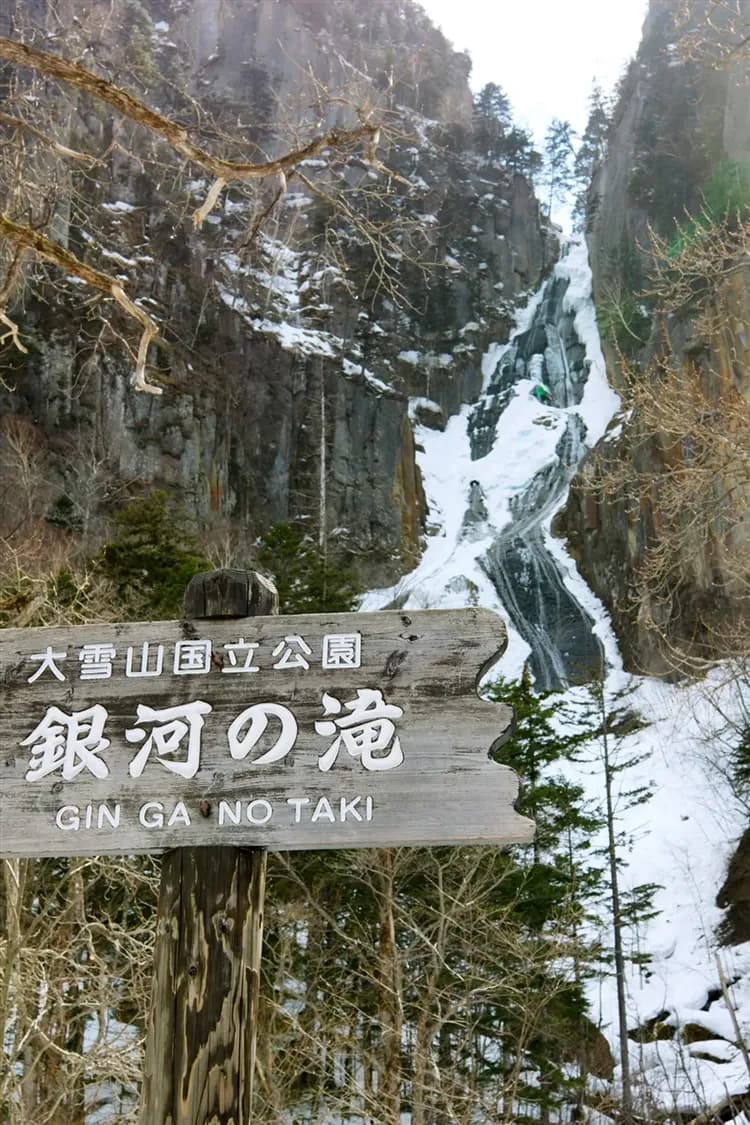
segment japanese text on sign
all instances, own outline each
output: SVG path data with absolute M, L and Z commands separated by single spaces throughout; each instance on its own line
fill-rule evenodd
M 241 637 L 214 648 L 210 639 L 177 640 L 166 655 L 164 643 L 148 641 L 139 646 L 128 645 L 125 649 L 124 674 L 126 678 L 154 678 L 170 673 L 177 676 L 202 675 L 215 671 L 225 674 L 253 674 L 265 668 L 278 671 L 289 670 L 309 670 L 315 662 L 324 670 L 357 670 L 362 665 L 362 640 L 360 632 L 323 635 L 320 656 L 316 656 L 304 637 L 297 634 L 289 634 L 278 640 L 268 653 L 259 653 L 260 643 Z M 118 653 L 114 644 L 93 642 L 82 645 L 78 651 L 79 675 L 80 680 L 106 680 L 113 676 Z M 32 654 L 27 658 L 35 667 L 27 679 L 28 684 L 44 678 L 63 681 L 67 678 L 59 666 L 67 657 L 67 652 L 54 650 L 51 645 L 43 651 Z
M 317 764 L 320 771 L 330 771 L 342 750 L 369 771 L 391 770 L 405 761 L 395 722 L 403 716 L 403 708 L 387 703 L 379 689 L 357 689 L 356 698 L 344 701 L 325 692 L 322 699 L 323 719 L 314 723 L 315 733 L 330 743 L 320 754 Z M 64 781 L 72 781 L 85 771 L 100 779 L 110 776 L 106 755 L 112 744 L 105 731 L 109 715 L 104 705 L 99 704 L 69 713 L 50 705 L 44 717 L 19 745 L 29 748 L 29 765 L 24 779 L 31 783 L 58 772 Z M 195 777 L 200 767 L 202 729 L 213 707 L 203 700 L 159 709 L 137 703 L 135 723 L 124 731 L 124 741 L 136 750 L 127 767 L 131 777 L 140 778 L 150 761 L 158 764 L 168 771 L 187 779 Z M 258 702 L 246 708 L 231 722 L 226 733 L 228 754 L 236 761 L 247 761 L 250 766 L 262 766 L 284 760 L 295 747 L 299 730 L 297 719 L 289 707 L 271 702 Z M 272 721 L 279 727 L 272 745 L 255 758 L 250 757 Z

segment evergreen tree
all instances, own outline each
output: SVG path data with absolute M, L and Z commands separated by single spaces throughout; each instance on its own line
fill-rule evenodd
M 627 965 L 647 963 L 649 956 L 627 948 L 627 937 L 655 914 L 653 898 L 658 886 L 648 883 L 623 889 L 621 873 L 630 839 L 620 826 L 621 817 L 632 807 L 649 801 L 651 794 L 646 786 L 627 786 L 626 774 L 644 760 L 642 755 L 627 752 L 623 740 L 638 729 L 642 721 L 627 703 L 628 690 L 611 695 L 600 678 L 593 679 L 585 700 L 576 707 L 551 694 L 535 694 L 526 670 L 520 683 L 495 685 L 490 697 L 513 705 L 517 722 L 513 737 L 499 750 L 498 757 L 517 771 L 523 782 L 518 808 L 537 821 L 537 836 L 534 844 L 514 852 L 529 854 L 525 862 L 521 854 L 517 871 L 509 876 L 509 887 L 515 882 L 519 913 L 528 925 L 550 928 L 563 922 L 569 927 L 576 985 L 594 972 L 590 952 L 580 938 L 584 923 L 606 923 L 612 934 L 611 956 L 617 995 L 622 1091 L 622 1122 L 632 1125 L 633 1113 L 625 998 Z M 602 776 L 602 808 L 593 808 L 583 800 L 583 790 L 563 776 L 558 768 L 567 760 L 595 763 Z M 576 991 L 569 996 L 569 1018 L 575 1019 Z M 604 845 L 596 844 L 604 829 Z
M 188 582 L 197 573 L 211 569 L 211 563 L 200 549 L 195 529 L 184 512 L 171 502 L 164 491 L 155 491 L 133 501 L 115 515 L 113 537 L 102 550 L 99 562 L 102 571 L 114 584 L 120 603 L 118 610 L 121 619 L 168 619 L 179 617 L 182 611 L 182 602 Z
M 257 565 L 271 574 L 279 594 L 281 614 L 340 612 L 350 612 L 353 608 L 359 591 L 351 573 L 336 565 L 329 557 L 311 538 L 289 524 L 277 524 L 261 538 L 256 555 Z
M 586 1007 L 583 996 L 583 984 L 590 971 L 592 953 L 580 937 L 589 902 L 602 892 L 602 869 L 592 842 L 605 821 L 584 797 L 583 788 L 565 777 L 560 767 L 575 758 L 593 734 L 593 725 L 570 719 L 562 696 L 534 691 L 527 668 L 519 682 L 494 684 L 488 697 L 513 706 L 516 720 L 513 737 L 498 750 L 497 758 L 517 771 L 523 784 L 517 809 L 534 819 L 537 827 L 535 839 L 528 847 L 514 849 L 516 864 L 506 878 L 506 887 L 514 903 L 514 914 L 530 934 L 556 933 L 565 937 L 574 973 L 566 988 L 556 995 L 547 1030 L 540 1031 L 531 1054 L 539 1071 L 536 1096 L 531 1087 L 526 1095 L 543 1112 L 571 1097 L 577 1083 L 560 1067 L 560 1044 L 552 1030 L 564 1028 L 581 1045 L 586 1041 Z
M 577 750 L 590 738 L 592 732 L 577 722 L 572 726 L 565 723 L 566 714 L 562 697 L 553 693 L 534 692 L 528 668 L 524 668 L 521 680 L 517 682 L 499 682 L 493 685 L 488 697 L 497 702 L 503 702 L 513 707 L 515 716 L 514 736 L 504 744 L 498 753 L 499 760 L 514 769 L 523 779 L 523 789 L 518 806 L 519 810 L 534 820 L 537 826 L 535 839 L 531 846 L 535 863 L 553 851 L 568 827 L 594 832 L 601 822 L 595 818 L 590 818 L 583 812 L 583 790 L 560 775 L 550 772 L 554 765 L 574 758 Z
M 545 137 L 544 160 L 544 182 L 548 189 L 548 213 L 551 213 L 553 202 L 564 200 L 574 183 L 572 166 L 574 155 L 573 140 L 575 133 L 568 121 L 553 118 Z
M 589 110 L 588 120 L 575 156 L 574 172 L 577 179 L 589 181 L 597 165 L 605 157 L 610 123 L 608 104 L 600 86 L 595 82 L 588 100 Z
M 541 168 L 543 163 L 541 155 L 534 149 L 532 137 L 528 132 L 515 125 L 508 131 L 504 141 L 504 163 L 509 170 L 521 173 L 532 181 Z
M 573 173 L 577 188 L 575 203 L 573 212 L 576 229 L 582 230 L 586 224 L 588 193 L 595 170 L 606 154 L 610 122 L 608 105 L 600 86 L 595 81 L 589 99 L 589 112 L 588 121 L 575 156 Z
M 504 141 L 512 126 L 512 118 L 510 102 L 500 86 L 490 81 L 476 96 L 474 102 L 474 134 L 476 146 L 480 153 L 491 160 L 496 160 L 504 155 Z
M 623 851 L 628 847 L 629 837 L 618 829 L 618 822 L 626 810 L 649 801 L 651 794 L 647 787 L 626 788 L 622 783 L 622 775 L 644 761 L 647 755 L 624 752 L 623 739 L 643 725 L 637 715 L 627 707 L 628 688 L 609 696 L 603 678 L 597 677 L 589 685 L 589 701 L 584 710 L 583 723 L 596 723 L 596 735 L 591 745 L 593 758 L 600 765 L 603 781 L 606 824 L 606 841 L 602 853 L 606 860 L 608 876 L 604 900 L 610 917 L 612 932 L 612 956 L 614 967 L 617 1000 L 622 1096 L 620 1121 L 625 1125 L 633 1125 L 633 1104 L 626 1003 L 626 962 L 649 960 L 640 956 L 626 955 L 625 942 L 626 931 L 655 916 L 652 897 L 658 888 L 657 884 L 640 884 L 625 892 L 621 884 L 620 872 L 623 864 Z
M 537 844 L 527 849 L 409 848 L 271 857 L 265 964 L 267 1029 L 260 1041 L 285 1047 L 268 1053 L 262 1120 L 279 1120 L 270 1095 L 278 1082 L 278 1105 L 296 1105 L 304 1118 L 350 1116 L 355 1107 L 363 1118 L 396 1123 L 406 1111 L 416 1125 L 433 1125 L 446 1120 L 446 1105 L 457 1121 L 479 1116 L 505 1125 L 558 1119 L 562 1107 L 578 1103 L 582 1082 L 572 1063 L 583 1058 L 590 1035 L 583 986 L 591 954 L 578 938 L 593 861 L 588 841 L 600 824 L 588 811 L 580 788 L 566 780 L 558 767 L 581 747 L 582 733 L 563 729 L 559 698 L 535 695 L 528 674 L 520 684 L 495 685 L 492 698 L 513 703 L 518 717 L 515 735 L 498 756 L 525 774 L 521 809 L 535 816 L 539 827 Z M 276 546 L 275 574 L 281 557 L 294 564 L 302 537 L 286 526 L 267 537 Z
M 474 140 L 476 148 L 487 160 L 502 162 L 508 170 L 521 173 L 531 179 L 541 168 L 542 158 L 534 149 L 531 134 L 513 123 L 510 102 L 500 86 L 489 82 L 474 99 Z

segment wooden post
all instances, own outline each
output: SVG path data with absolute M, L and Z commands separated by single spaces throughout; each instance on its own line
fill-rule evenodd
M 250 1122 L 259 997 L 266 850 L 225 847 L 176 848 L 164 855 L 157 922 L 152 1005 L 148 1025 L 140 1125 L 246 1125 Z M 277 614 L 279 597 L 271 584 L 257 573 L 234 570 L 221 570 L 197 575 L 190 581 L 183 604 L 186 620 Z M 201 813 L 209 818 L 213 810 L 201 807 Z

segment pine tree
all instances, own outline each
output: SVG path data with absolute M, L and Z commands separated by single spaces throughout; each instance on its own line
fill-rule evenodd
M 599 85 L 595 81 L 589 99 L 589 112 L 588 121 L 575 156 L 573 173 L 577 188 L 576 198 L 573 212 L 576 229 L 582 230 L 585 226 L 589 209 L 587 205 L 588 194 L 594 173 L 606 154 L 610 122 L 608 104 Z
M 584 994 L 586 967 L 593 955 L 578 939 L 593 858 L 587 845 L 600 822 L 589 813 L 580 788 L 567 781 L 558 767 L 579 748 L 583 734 L 563 728 L 559 697 L 535 695 L 528 674 L 520 684 L 495 685 L 492 695 L 516 705 L 517 733 L 498 755 L 526 774 L 521 809 L 536 816 L 539 827 L 538 843 L 530 849 L 410 848 L 273 857 L 264 971 L 267 980 L 265 1017 L 270 1025 L 260 1041 L 285 1045 L 261 1061 L 266 1070 L 261 1120 L 279 1120 L 279 1107 L 296 1106 L 311 1116 L 349 1117 L 355 1109 L 365 1119 L 394 1123 L 407 1111 L 415 1125 L 481 1118 L 505 1125 L 554 1120 L 579 1098 L 582 1081 L 570 1063 L 583 1057 L 591 1034 Z M 271 538 L 287 544 L 282 557 L 293 562 L 293 540 L 287 527 Z
M 504 141 L 512 125 L 511 103 L 499 85 L 489 82 L 476 96 L 474 102 L 474 135 L 476 147 L 482 155 L 491 160 L 498 160 L 503 154 Z
M 508 132 L 504 140 L 503 156 L 505 165 L 509 170 L 521 173 L 530 180 L 534 178 L 542 167 L 543 161 L 541 155 L 534 149 L 532 137 L 528 132 L 514 125 Z
M 626 961 L 644 961 L 643 957 L 626 956 L 625 935 L 627 930 L 654 916 L 653 897 L 659 887 L 655 884 L 641 884 L 625 892 L 621 884 L 620 872 L 623 862 L 623 853 L 630 839 L 618 829 L 618 822 L 626 810 L 649 801 L 651 794 L 647 787 L 626 788 L 621 784 L 622 776 L 646 759 L 646 755 L 624 752 L 623 739 L 643 724 L 626 703 L 631 689 L 627 688 L 609 696 L 604 681 L 600 676 L 589 684 L 589 705 L 583 721 L 589 725 L 593 719 L 597 728 L 591 751 L 602 771 L 606 822 L 606 840 L 603 850 L 607 865 L 608 881 L 605 898 L 612 926 L 612 956 L 614 964 L 617 1001 L 622 1100 L 620 1121 L 625 1125 L 633 1125 L 633 1103 L 626 1001 Z
M 509 171 L 521 173 L 531 180 L 542 166 L 542 157 L 535 151 L 530 133 L 513 123 L 510 102 L 500 86 L 489 82 L 474 99 L 474 144 L 479 153 L 489 161 L 500 161 Z
M 289 524 L 277 524 L 261 538 L 256 555 L 257 564 L 271 574 L 279 594 L 280 612 L 284 614 L 336 612 L 348 612 L 352 610 L 359 590 L 351 573 L 335 564 L 313 539 Z
M 194 528 L 184 511 L 170 501 L 167 493 L 157 490 L 130 503 L 115 515 L 113 538 L 103 547 L 99 561 L 100 569 L 114 584 L 120 600 L 119 619 L 170 619 L 180 616 L 186 586 L 195 573 L 211 569 L 211 563 L 201 551 Z
M 592 952 L 581 939 L 582 925 L 588 913 L 588 903 L 602 893 L 602 869 L 592 844 L 604 821 L 585 799 L 582 787 L 565 777 L 560 767 L 575 758 L 593 733 L 592 725 L 570 720 L 563 697 L 552 693 L 535 693 L 526 668 L 519 683 L 496 683 L 490 691 L 490 698 L 513 705 L 516 720 L 513 737 L 498 750 L 498 759 L 518 772 L 523 785 L 517 809 L 536 820 L 536 838 L 529 847 L 513 849 L 518 865 L 507 875 L 506 884 L 515 901 L 514 912 L 530 933 L 563 934 L 574 971 L 568 987 L 558 994 L 548 1016 L 548 1030 L 540 1032 L 531 1055 L 538 1069 L 538 1088 L 527 1090 L 527 1097 L 542 1113 L 581 1092 L 582 1079 L 577 1082 L 560 1068 L 560 1045 L 556 1037 L 564 1027 L 581 1046 L 586 1040 L 586 1010 L 583 987 L 590 970 Z
M 544 181 L 548 189 L 548 213 L 551 213 L 553 202 L 563 201 L 573 185 L 573 172 L 572 163 L 575 154 L 573 144 L 575 133 L 568 121 L 553 118 L 545 137 L 544 160 Z

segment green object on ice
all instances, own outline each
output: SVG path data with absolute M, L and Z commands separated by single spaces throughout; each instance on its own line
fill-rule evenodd
M 540 383 L 533 388 L 531 393 L 539 402 L 547 404 L 551 399 L 551 395 L 549 390 L 545 385 Z

